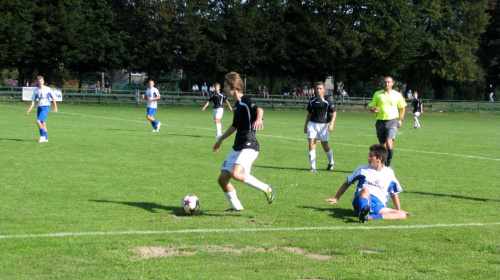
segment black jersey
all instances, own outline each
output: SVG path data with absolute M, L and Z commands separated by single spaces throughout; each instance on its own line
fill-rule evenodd
M 421 107 L 422 103 L 420 99 L 413 99 L 411 105 L 412 103 L 413 108 L 413 112 L 415 113 L 417 112 L 421 112 Z
M 255 132 L 256 131 L 252 129 L 252 125 L 255 121 L 257 117 L 257 108 L 259 108 L 249 97 L 243 96 L 240 100 L 236 101 L 233 110 L 234 115 L 233 120 L 232 126 L 237 128 L 237 130 L 233 148 L 236 151 L 240 151 L 243 149 L 252 149 L 259 152 L 259 144 L 256 138 Z
M 226 100 L 226 94 L 214 92 L 210 94 L 210 96 L 209 101 L 214 103 L 214 109 L 223 108 L 223 104 Z
M 309 100 L 307 109 L 310 114 L 311 112 L 311 117 L 310 121 L 318 123 L 326 123 L 330 121 L 333 113 L 336 112 L 335 104 L 331 100 L 327 98 L 322 98 L 314 97 Z

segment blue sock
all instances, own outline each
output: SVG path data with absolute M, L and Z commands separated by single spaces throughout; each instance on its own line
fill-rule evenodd
M 373 217 L 371 218 L 374 219 L 382 219 L 382 214 L 374 214 L 369 216 Z
M 364 198 L 360 198 L 359 201 L 359 211 L 361 211 L 364 207 L 368 205 L 368 199 Z
M 48 136 L 47 131 L 44 131 L 44 134 L 43 137 L 44 135 L 47 140 L 48 138 Z
M 40 136 L 44 136 L 44 130 L 43 129 L 39 129 Z
M 159 122 L 155 119 L 153 122 L 156 126 Z
M 157 129 L 157 127 L 154 121 L 151 121 L 152 127 L 155 129 Z

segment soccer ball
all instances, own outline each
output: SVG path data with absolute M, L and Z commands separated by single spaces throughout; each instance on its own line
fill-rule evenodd
M 193 195 L 188 195 L 183 198 L 181 206 L 184 211 L 191 214 L 199 210 L 200 206 L 200 202 L 197 196 Z

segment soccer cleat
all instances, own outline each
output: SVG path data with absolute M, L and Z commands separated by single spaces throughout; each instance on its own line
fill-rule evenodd
M 267 190 L 265 191 L 264 192 L 265 195 L 267 199 L 269 204 L 271 204 L 274 200 L 275 195 L 274 194 L 274 188 L 270 185 L 269 185 Z
M 364 223 L 368 221 L 369 214 L 371 209 L 369 205 L 367 205 L 361 209 L 359 216 L 359 221 L 360 223 Z
M 151 132 L 156 133 L 154 132 L 158 132 L 157 129 L 153 129 Z
M 157 125 L 156 132 L 160 132 L 159 131 L 162 124 L 160 121 Z
M 217 135 L 213 138 L 217 139 L 221 137 L 223 135 Z
M 328 171 L 332 171 L 334 167 L 334 164 L 328 164 L 327 168 L 325 169 Z
M 310 170 L 311 172 L 315 172 L 317 170 L 315 168 L 311 168 Z
M 48 139 L 46 137 L 42 136 L 41 136 L 38 142 L 40 143 L 47 142 L 48 142 Z

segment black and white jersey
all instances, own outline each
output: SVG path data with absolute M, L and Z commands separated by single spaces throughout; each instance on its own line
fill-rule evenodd
M 419 112 L 421 112 L 421 107 L 422 103 L 420 99 L 414 99 L 410 102 L 412 102 L 413 110 L 414 113 Z
M 330 121 L 333 113 L 337 111 L 334 103 L 329 99 L 314 97 L 309 100 L 307 109 L 311 116 L 310 122 L 322 123 L 326 123 Z
M 213 102 L 214 106 L 213 109 L 223 108 L 223 103 L 226 102 L 226 94 L 214 92 L 210 94 L 209 102 Z
M 233 148 L 236 151 L 240 151 L 243 149 L 252 149 L 259 152 L 259 144 L 256 138 L 255 130 L 252 129 L 252 123 L 256 121 L 257 115 L 257 108 L 259 108 L 252 100 L 252 99 L 244 95 L 240 100 L 236 101 L 233 110 L 234 115 L 233 120 L 232 126 L 236 128 L 237 130 Z

